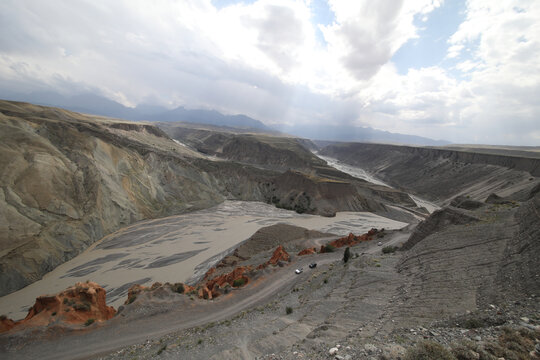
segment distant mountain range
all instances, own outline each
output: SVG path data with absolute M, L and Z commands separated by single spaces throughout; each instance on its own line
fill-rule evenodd
M 176 121 L 243 128 L 250 128 L 269 131 L 275 131 L 260 121 L 256 120 L 244 115 L 225 115 L 214 110 L 208 110 L 198 109 L 192 110 L 179 107 L 171 110 L 161 106 L 151 105 L 140 105 L 134 108 L 130 108 L 101 96 L 89 93 L 76 95 L 68 97 L 52 92 L 35 92 L 28 94 L 0 94 L 1 97 L 7 100 L 22 101 L 42 105 L 60 107 L 69 110 L 88 114 L 92 114 L 137 121 L 157 121 L 178 122 Z
M 312 139 L 332 141 L 347 141 L 421 145 L 429 145 L 433 146 L 450 144 L 446 141 L 436 140 L 418 136 L 401 134 L 378 130 L 371 128 L 342 125 L 304 126 L 281 126 L 277 128 L 269 127 L 260 121 L 244 115 L 225 115 L 215 110 L 189 109 L 179 107 L 171 110 L 161 106 L 142 104 L 134 108 L 130 108 L 101 96 L 90 93 L 66 96 L 50 91 L 33 92 L 28 94 L 13 93 L 5 92 L 0 92 L 0 97 L 7 100 L 22 101 L 42 105 L 59 107 L 78 112 L 112 117 L 137 121 L 185 122 L 242 128 L 247 128 L 274 132 L 278 130 L 293 135 Z
M 402 134 L 379 130 L 368 127 L 362 127 L 346 125 L 320 125 L 311 127 L 287 126 L 279 128 L 283 132 L 298 136 L 316 140 L 322 140 L 315 143 L 320 144 L 335 142 L 356 142 L 375 143 L 400 144 L 430 146 L 439 146 L 451 144 L 450 142 L 442 140 L 436 140 L 419 136 Z

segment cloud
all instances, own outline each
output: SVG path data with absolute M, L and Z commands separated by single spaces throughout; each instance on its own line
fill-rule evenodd
M 442 1 L 430 0 L 405 1 L 401 0 L 361 1 L 329 0 L 329 7 L 334 14 L 332 23 L 325 25 L 315 23 L 310 0 L 260 0 L 247 3 L 241 2 L 218 9 L 208 0 L 150 2 L 141 0 L 76 2 L 68 1 L 25 1 L 5 0 L 0 3 L 0 90 L 20 91 L 53 90 L 68 94 L 86 90 L 101 94 L 129 106 L 152 101 L 163 105 L 212 108 L 228 113 L 244 113 L 270 123 L 322 124 L 354 124 L 460 142 L 474 141 L 522 144 L 538 143 L 540 109 L 536 99 L 540 89 L 540 3 L 524 0 L 510 3 L 475 0 L 467 0 L 465 20 L 448 40 L 448 54 L 444 63 L 422 68 L 411 68 L 406 75 L 399 75 L 391 59 L 401 46 L 422 35 L 418 28 L 433 10 L 442 7 Z M 325 42 L 318 41 L 321 32 Z

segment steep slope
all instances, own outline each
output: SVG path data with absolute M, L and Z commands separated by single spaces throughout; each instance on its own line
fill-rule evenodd
M 41 107 L 20 103 L 0 102 L 1 149 L 0 166 L 3 170 L 0 175 L 0 212 L 2 228 L 0 235 L 0 294 L 6 294 L 40 278 L 43 274 L 76 255 L 95 241 L 120 227 L 145 218 L 154 218 L 211 206 L 220 202 L 231 193 L 242 199 L 264 199 L 259 187 L 261 171 L 255 169 L 245 170 L 239 165 L 225 163 L 215 167 L 197 153 L 177 144 L 155 126 L 109 119 L 91 118 L 59 109 Z
M 404 303 L 394 315 L 398 319 L 408 322 L 437 320 L 442 317 L 487 308 L 489 304 L 507 305 L 520 301 L 540 296 L 540 285 L 538 271 L 540 264 L 537 254 L 540 249 L 540 193 L 523 203 L 512 202 L 502 205 L 488 205 L 473 211 L 450 208 L 440 210 L 421 223 L 402 248 L 411 250 L 405 253 L 398 267 L 399 271 L 412 280 L 404 288 L 400 297 Z
M 161 217 L 209 207 L 227 199 L 263 201 L 296 211 L 331 216 L 337 211 L 376 211 L 383 214 L 388 210 L 385 204 L 397 202 L 403 206 L 415 206 L 405 193 L 383 187 L 374 187 L 330 168 L 299 144 L 288 139 L 245 136 L 233 137 L 224 160 L 215 161 L 192 149 L 176 142 L 154 125 L 100 117 L 92 117 L 58 109 L 5 101 L 0 102 L 0 256 L 0 295 L 7 294 L 41 278 L 44 274 L 73 257 L 102 237 L 137 220 Z M 282 172 L 262 168 L 284 168 L 296 167 L 303 171 Z M 235 142 L 239 139 L 247 146 L 243 157 L 243 147 Z M 252 148 L 261 148 L 255 153 Z
M 502 196 L 507 196 L 514 193 L 521 198 L 533 187 L 540 182 L 540 159 L 452 150 L 391 145 L 350 143 L 330 145 L 321 150 L 321 154 L 339 159 L 344 162 L 363 168 L 394 187 L 405 190 L 424 197 L 441 205 L 447 204 L 457 195 L 467 195 L 476 200 L 485 200 L 493 191 Z

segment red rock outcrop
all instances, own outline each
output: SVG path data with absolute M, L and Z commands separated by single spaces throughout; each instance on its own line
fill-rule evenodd
M 318 251 L 317 250 L 316 248 L 308 248 L 301 250 L 297 255 L 297 256 L 301 256 L 314 254 Z
M 351 233 L 348 236 L 337 239 L 328 244 L 336 248 L 340 248 L 346 246 L 353 246 L 363 241 L 369 241 L 373 240 L 373 236 L 377 234 L 378 230 L 372 227 L 367 233 L 357 236 Z M 324 246 L 321 247 L 321 252 L 325 252 L 323 250 Z
M 250 266 L 242 266 L 236 268 L 229 273 L 218 276 L 206 282 L 203 288 L 212 289 L 213 297 L 220 296 L 219 288 L 223 288 L 227 285 L 234 286 L 236 280 L 236 286 L 240 282 L 242 283 L 241 287 L 249 282 L 249 278 L 245 274 L 245 273 L 254 269 Z
M 212 291 L 206 286 L 202 286 L 204 287 L 199 288 L 198 293 L 199 298 L 205 299 L 207 300 L 211 300 L 213 297 Z
M 2 333 L 8 331 L 16 325 L 16 321 L 15 323 L 12 319 L 10 319 L 5 316 L 1 316 L 0 319 L 0 333 Z
M 128 291 L 128 297 L 126 301 L 123 303 L 126 305 L 131 303 L 136 299 L 137 295 L 144 291 L 148 290 L 150 288 L 137 284 L 135 284 L 131 286 Z
M 82 283 L 80 282 L 56 295 L 46 295 L 38 297 L 24 320 L 14 323 L 10 319 L 2 320 L 2 328 L 9 330 L 10 328 L 41 326 L 46 326 L 52 323 L 77 324 L 83 324 L 88 321 L 104 321 L 113 317 L 117 311 L 113 307 L 106 306 L 106 291 L 96 283 L 92 282 Z
M 173 285 L 169 284 L 154 283 L 150 288 L 137 284 L 132 286 L 128 291 L 128 298 L 124 304 L 131 304 L 141 292 L 156 290 L 167 285 L 174 291 L 179 292 L 180 287 L 184 289 L 183 293 L 188 293 L 195 291 L 199 298 L 211 300 L 227 292 L 230 287 L 240 287 L 246 285 L 250 280 L 246 273 L 254 271 L 254 267 L 250 265 L 248 266 L 240 266 L 235 268 L 231 272 L 210 278 L 217 272 L 218 265 L 209 269 L 204 276 L 202 281 L 198 286 L 194 287 L 179 283 Z M 281 262 L 290 262 L 290 256 L 280 244 L 275 250 L 271 258 L 266 262 L 256 267 L 257 271 L 270 265 L 277 265 Z M 316 249 L 309 249 L 314 252 Z
M 207 279 L 216 272 L 216 269 L 217 268 L 213 267 L 209 269 L 205 274 L 203 278 L 203 280 L 206 280 Z
M 273 265 L 277 265 L 279 261 L 284 261 L 289 262 L 290 260 L 290 256 L 284 249 L 282 245 L 279 245 L 274 252 L 271 258 L 267 263 Z

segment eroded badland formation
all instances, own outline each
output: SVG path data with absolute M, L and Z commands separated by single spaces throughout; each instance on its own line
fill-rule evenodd
M 415 359 L 538 359 L 540 348 L 540 154 L 534 149 L 436 148 L 373 144 L 331 144 L 319 149 L 312 141 L 282 135 L 182 123 L 137 123 L 22 103 L 0 101 L 0 295 L 7 295 L 41 279 L 46 273 L 77 255 L 108 234 L 141 220 L 154 219 L 211 207 L 227 199 L 263 202 L 299 213 L 333 216 L 339 211 L 365 211 L 410 224 L 398 230 L 378 229 L 350 234 L 329 234 L 283 223 L 262 227 L 247 240 L 241 239 L 200 277 L 191 282 L 136 284 L 126 290 L 125 303 L 116 310 L 106 304 L 106 291 L 90 278 L 57 294 L 38 297 L 24 319 L 0 318 L 0 350 L 2 358 L 31 359 L 39 352 L 41 359 L 105 358 L 110 359 L 153 358 L 176 359 Z M 377 185 L 335 169 L 314 154 L 313 150 L 349 165 L 361 168 L 389 185 Z M 421 201 L 428 201 L 441 208 L 430 214 Z

